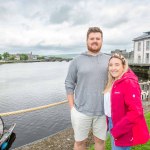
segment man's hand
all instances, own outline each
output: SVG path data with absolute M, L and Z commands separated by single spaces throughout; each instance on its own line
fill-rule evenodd
M 70 94 L 71 95 L 67 95 L 68 103 L 69 101 L 70 110 L 73 108 L 74 104 L 74 95 Z

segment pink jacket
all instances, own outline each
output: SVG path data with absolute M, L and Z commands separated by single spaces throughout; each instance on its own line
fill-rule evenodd
M 146 143 L 149 139 L 150 137 L 147 125 L 144 117 L 142 104 L 141 97 L 141 92 L 140 87 L 138 83 L 138 80 L 135 74 L 129 69 L 128 72 L 124 73 L 124 74 L 121 79 L 117 80 L 113 85 L 111 93 L 111 113 L 112 117 L 113 127 L 111 130 L 111 133 L 115 140 L 115 144 L 118 146 L 132 146 Z

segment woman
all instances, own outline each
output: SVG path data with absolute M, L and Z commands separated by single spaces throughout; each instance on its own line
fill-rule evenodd
M 118 54 L 114 54 L 110 59 L 109 61 L 108 68 L 108 81 L 106 87 L 104 91 L 104 105 L 105 113 L 108 117 L 108 122 L 110 134 L 111 136 L 112 150 L 129 150 L 131 146 L 133 146 L 146 143 L 149 139 L 150 138 L 148 128 L 144 117 L 142 104 L 141 97 L 141 92 L 140 87 L 138 83 L 138 79 L 134 73 L 129 69 L 128 64 L 126 60 L 122 55 Z

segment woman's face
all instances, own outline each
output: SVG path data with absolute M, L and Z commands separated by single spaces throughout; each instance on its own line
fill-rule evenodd
M 109 72 L 111 75 L 111 76 L 115 78 L 115 80 L 119 79 L 121 76 L 124 70 L 124 67 L 121 60 L 118 58 L 112 58 L 109 62 L 109 64 L 108 68 Z

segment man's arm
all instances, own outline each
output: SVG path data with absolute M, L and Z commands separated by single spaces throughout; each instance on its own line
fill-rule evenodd
M 74 95 L 73 94 L 69 94 L 68 96 L 67 94 L 67 98 L 69 103 L 70 109 L 72 109 L 74 105 Z
M 73 60 L 69 66 L 68 73 L 65 81 L 65 85 L 67 96 L 67 97 L 69 104 L 71 110 L 74 105 L 74 91 L 76 86 L 77 76 L 77 67 L 75 61 Z

